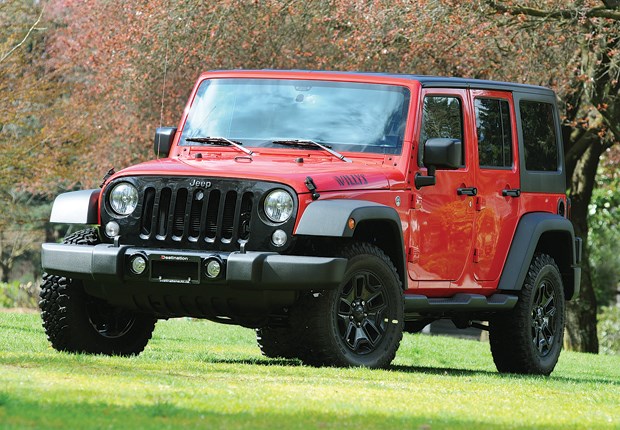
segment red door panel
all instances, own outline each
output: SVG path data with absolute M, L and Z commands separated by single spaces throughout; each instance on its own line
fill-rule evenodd
M 474 172 L 470 167 L 473 160 L 470 156 L 472 151 L 466 147 L 473 144 L 473 137 L 469 131 L 472 127 L 467 127 L 462 124 L 468 117 L 469 103 L 466 90 L 445 90 L 434 89 L 423 92 L 423 112 L 418 113 L 425 118 L 420 121 L 418 145 L 422 146 L 428 138 L 457 138 L 462 141 L 464 158 L 462 167 L 454 170 L 436 170 L 436 185 L 424 187 L 414 191 L 411 214 L 411 238 L 408 269 L 410 278 L 415 281 L 454 281 L 460 279 L 469 267 L 473 245 L 474 221 L 475 217 L 474 196 L 460 195 L 456 192 L 460 188 L 474 187 Z M 424 161 L 420 155 L 417 160 L 420 166 Z M 419 173 L 426 175 L 426 168 L 421 168 Z M 440 110 L 439 114 L 433 114 L 432 109 Z M 459 113 L 460 108 L 460 125 L 457 125 Z M 450 283 L 436 285 L 444 287 Z M 421 283 L 420 287 L 426 286 Z
M 478 190 L 477 207 L 474 230 L 475 239 L 474 278 L 479 281 L 494 281 L 499 278 L 510 246 L 512 237 L 517 225 L 520 200 L 518 196 L 520 187 L 518 166 L 517 137 L 515 122 L 515 114 L 511 94 L 504 92 L 471 90 L 476 122 L 476 140 L 475 158 L 476 185 Z

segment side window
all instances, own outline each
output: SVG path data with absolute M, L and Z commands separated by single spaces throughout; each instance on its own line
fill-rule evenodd
M 427 96 L 424 100 L 423 110 L 422 127 L 420 135 L 420 145 L 418 153 L 418 162 L 421 167 L 423 164 L 423 148 L 424 144 L 428 139 L 435 138 L 448 138 L 457 139 L 463 142 L 463 119 L 461 103 L 459 98 L 452 96 Z
M 525 165 L 527 170 L 532 171 L 557 171 L 559 162 L 558 157 L 558 150 L 553 105 L 549 103 L 522 100 L 520 103 L 520 112 L 525 154 Z
M 507 100 L 478 98 L 474 101 L 475 108 L 478 143 L 479 166 L 489 168 L 510 168 L 513 162 L 512 145 L 512 136 L 510 118 L 509 104 Z

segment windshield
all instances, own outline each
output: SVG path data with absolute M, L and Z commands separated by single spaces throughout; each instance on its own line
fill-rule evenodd
M 293 139 L 315 141 L 339 151 L 348 151 L 397 154 L 401 153 L 410 95 L 407 88 L 389 85 L 300 80 L 252 79 L 229 79 L 206 79 L 200 86 L 191 107 L 180 141 L 180 145 L 197 145 L 185 139 L 204 137 L 220 137 L 240 142 L 245 146 L 280 147 L 272 142 Z

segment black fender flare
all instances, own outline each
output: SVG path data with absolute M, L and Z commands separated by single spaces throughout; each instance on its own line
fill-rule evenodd
M 62 193 L 56 197 L 53 204 L 50 217 L 50 222 L 54 223 L 73 224 L 98 224 L 98 205 L 100 193 L 100 189 L 91 189 Z
M 534 254 L 537 250 L 551 254 L 559 266 L 564 284 L 567 301 L 579 294 L 581 273 L 580 262 L 581 248 L 581 239 L 575 238 L 573 225 L 569 220 L 557 214 L 538 212 L 534 212 L 523 215 L 517 226 L 513 239 L 498 285 L 498 290 L 509 291 L 517 291 L 521 289 Z
M 309 204 L 302 215 L 295 231 L 296 235 L 314 236 L 340 238 L 353 238 L 358 227 L 369 221 L 379 221 L 386 222 L 390 229 L 387 233 L 396 241 L 394 249 L 398 248 L 399 252 L 393 252 L 391 257 L 396 268 L 404 289 L 408 288 L 405 266 L 405 251 L 401 220 L 396 210 L 392 207 L 369 201 L 345 199 L 334 199 L 314 201 Z M 355 220 L 355 228 L 351 229 L 348 222 L 351 218 Z

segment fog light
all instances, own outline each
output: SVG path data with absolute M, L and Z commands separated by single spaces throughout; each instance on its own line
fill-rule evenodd
M 280 247 L 285 245 L 287 241 L 287 235 L 283 230 L 279 229 L 277 231 L 276 229 L 272 235 L 272 242 L 275 246 Z
M 209 259 L 206 265 L 206 273 L 207 277 L 212 278 L 210 279 L 216 278 L 220 275 L 221 271 L 221 263 L 217 260 L 213 259 Z
M 147 262 L 145 258 L 141 255 L 136 255 L 131 257 L 130 261 L 130 265 L 131 271 L 135 274 L 139 275 L 143 273 L 146 269 L 147 265 Z
M 114 221 L 110 221 L 112 222 L 107 223 L 105 227 L 105 233 L 108 237 L 113 238 L 119 235 L 120 231 L 120 226 Z

